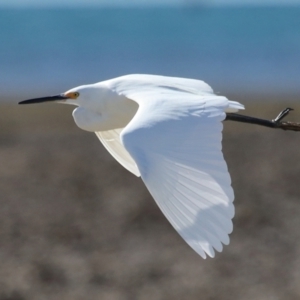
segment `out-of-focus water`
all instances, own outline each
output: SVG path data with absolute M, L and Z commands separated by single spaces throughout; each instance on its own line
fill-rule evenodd
M 4 9 L 0 10 L 0 81 L 1 99 L 11 96 L 55 94 L 81 84 L 95 82 L 130 73 L 147 73 L 198 78 L 207 81 L 217 91 L 223 92 L 230 91 L 284 93 L 300 93 L 300 7 L 280 7 L 200 8 L 196 7 L 184 8 L 147 8 L 48 9 Z

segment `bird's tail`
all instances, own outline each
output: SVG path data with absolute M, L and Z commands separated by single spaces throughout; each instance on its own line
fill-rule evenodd
M 241 110 L 245 109 L 244 105 L 236 101 L 233 101 L 229 100 L 228 102 L 228 106 L 225 111 L 226 112 L 230 113 L 234 112 L 238 112 L 236 111 Z

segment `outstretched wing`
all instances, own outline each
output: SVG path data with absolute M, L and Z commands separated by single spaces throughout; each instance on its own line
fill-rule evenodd
M 118 94 L 129 96 L 135 99 L 134 95 L 137 91 L 140 95 L 136 98 L 148 99 L 150 101 L 158 96 L 162 97 L 166 100 L 179 97 L 184 101 L 185 97 L 190 97 L 193 95 L 197 95 L 197 100 L 204 96 L 210 95 L 214 95 L 211 87 L 203 81 L 192 79 L 150 75 L 137 74 L 135 75 L 128 75 L 109 80 L 104 82 L 110 89 Z M 97 136 L 112 156 L 125 168 L 137 176 L 141 176 L 135 161 L 124 147 L 120 139 L 120 133 L 122 132 L 123 128 L 100 132 L 95 132 Z M 228 112 L 233 112 L 244 108 L 240 103 L 232 101 L 227 101 L 228 103 L 226 110 Z
M 202 96 L 170 89 L 141 88 L 140 90 L 132 89 L 121 86 L 115 90 L 140 104 L 138 112 L 121 134 L 121 139 L 125 147 L 137 164 L 143 180 L 158 205 L 167 218 L 178 232 L 194 250 L 204 258 L 208 255 L 214 257 L 214 249 L 222 252 L 223 244 L 229 244 L 229 235 L 232 230 L 232 219 L 234 215 L 234 208 L 233 203 L 234 195 L 231 186 L 231 181 L 221 149 L 222 131 L 222 121 L 225 117 L 224 111 L 231 105 L 226 98 L 207 93 Z

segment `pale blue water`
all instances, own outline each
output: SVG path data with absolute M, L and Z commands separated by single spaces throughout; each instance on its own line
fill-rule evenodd
M 157 8 L 145 9 L 139 8 L 107 9 L 58 9 L 40 10 L 34 9 L 12 10 L 0 10 L 0 84 L 1 98 L 12 95 L 17 97 L 56 94 L 79 84 L 90 83 L 130 73 L 147 73 L 198 78 L 207 81 L 217 91 L 224 92 L 228 91 L 286 93 L 300 93 L 300 7 L 245 8 Z

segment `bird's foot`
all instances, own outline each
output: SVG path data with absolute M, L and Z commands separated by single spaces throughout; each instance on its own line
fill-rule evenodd
M 300 122 L 288 122 L 290 121 L 281 122 L 283 118 L 287 116 L 289 112 L 293 110 L 292 108 L 287 108 L 282 111 L 279 114 L 276 118 L 270 121 L 268 120 L 256 118 L 248 116 L 241 115 L 233 113 L 228 113 L 227 112 L 225 121 L 226 120 L 236 121 L 246 123 L 254 124 L 263 126 L 271 128 L 287 130 L 294 131 L 299 131 L 300 133 Z
M 279 113 L 277 117 L 271 121 L 274 123 L 279 124 L 282 119 L 286 117 L 289 113 L 289 112 L 293 110 L 292 108 L 287 108 L 285 109 Z

